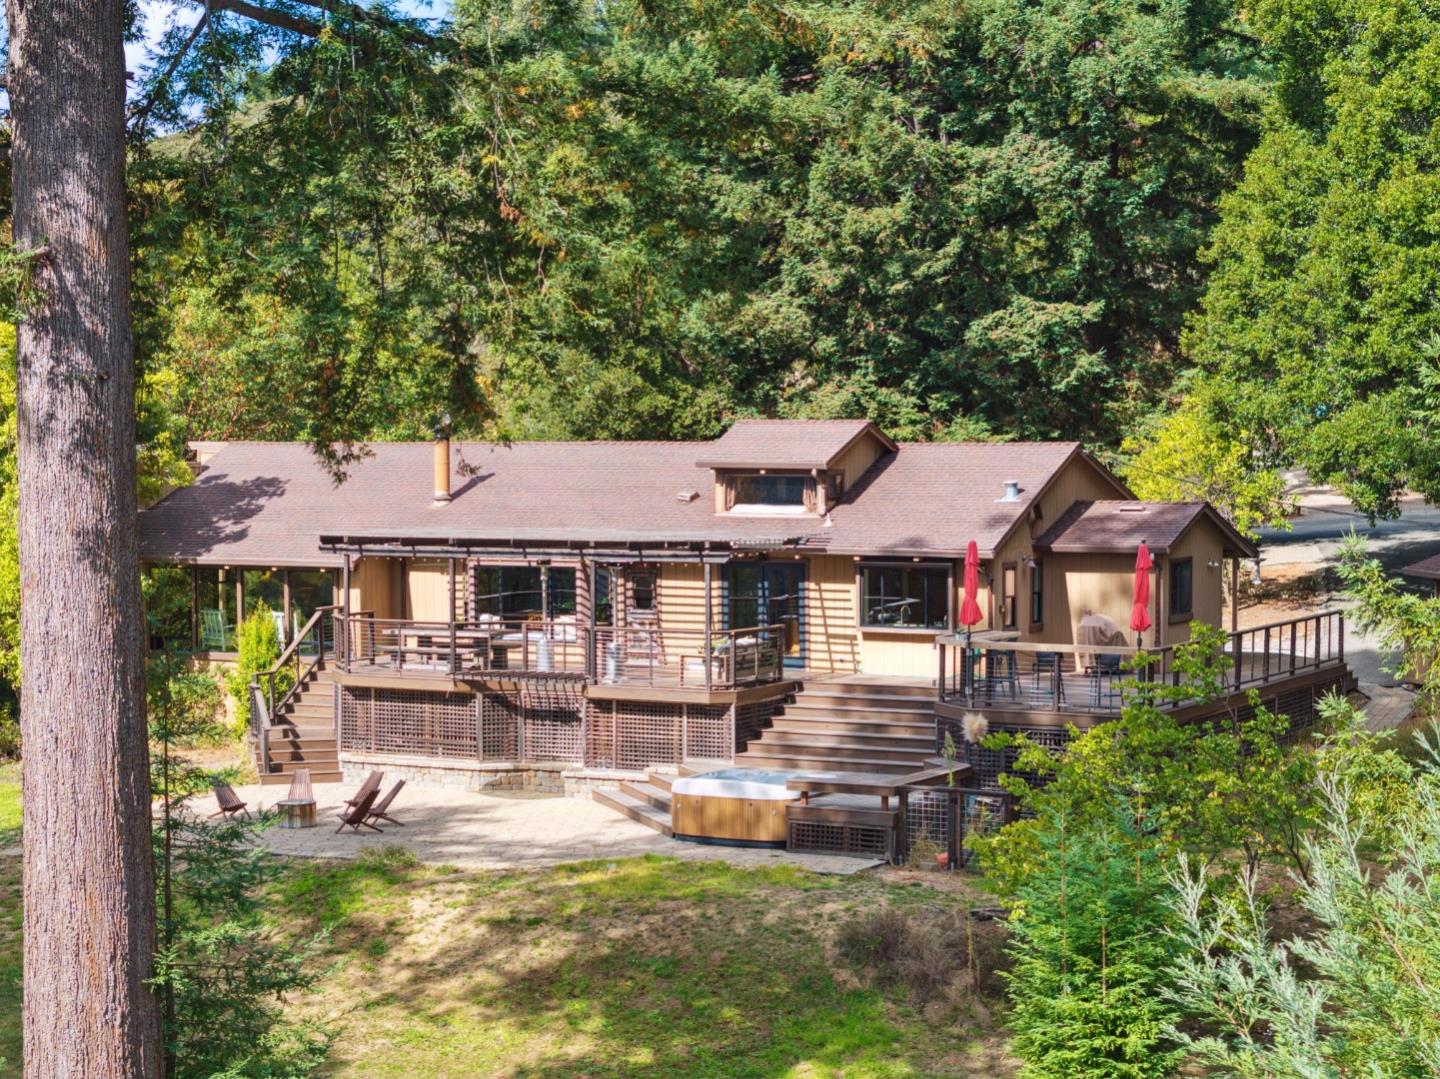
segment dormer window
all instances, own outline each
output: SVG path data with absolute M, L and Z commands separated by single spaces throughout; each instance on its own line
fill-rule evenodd
M 815 480 L 811 476 L 795 474 L 739 473 L 726 478 L 726 511 L 736 513 L 794 515 L 816 512 Z

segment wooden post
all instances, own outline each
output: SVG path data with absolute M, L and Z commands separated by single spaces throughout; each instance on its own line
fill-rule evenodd
M 448 559 L 448 593 L 449 597 L 448 608 L 449 638 L 449 669 L 453 678 L 457 668 L 456 576 L 456 560 L 453 556 Z
M 947 788 L 947 869 L 953 871 L 958 867 L 960 850 L 959 834 L 961 825 L 958 803 L 958 792 L 953 788 Z
M 294 633 L 294 625 L 291 613 L 291 601 L 292 603 L 289 568 L 282 570 L 282 621 L 285 629 L 281 636 L 282 648 L 290 635 Z
M 712 672 L 711 668 L 712 646 L 712 564 L 706 560 L 703 564 L 704 602 L 703 664 L 705 675 L 705 686 L 708 692 L 712 687 Z
M 200 641 L 200 606 L 198 588 L 199 590 L 199 567 L 191 566 L 191 650 L 198 650 Z
M 351 563 L 350 553 L 344 555 L 342 574 L 342 609 L 343 619 L 342 641 L 337 643 L 337 660 L 342 670 L 349 670 L 349 664 L 351 625 L 350 617 L 351 609 L 350 599 Z
M 236 602 L 236 627 L 237 649 L 240 623 L 244 620 L 243 602 L 244 598 L 243 582 L 244 570 L 241 568 L 236 570 L 234 585 Z
M 1238 633 L 1238 624 L 1239 600 L 1238 591 L 1239 571 L 1238 573 L 1239 557 L 1231 557 L 1231 586 L 1230 590 L 1231 606 L 1231 634 Z
M 585 664 L 587 676 L 593 680 L 597 678 L 597 584 L 598 574 L 596 565 L 592 559 L 587 559 L 585 563 L 586 567 L 586 584 L 588 591 L 587 640 Z
M 902 787 L 898 793 L 898 816 L 896 824 L 897 828 L 894 849 L 894 863 L 902 865 L 908 860 L 908 790 Z

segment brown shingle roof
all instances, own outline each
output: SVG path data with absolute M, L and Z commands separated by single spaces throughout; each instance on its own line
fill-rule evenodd
M 1440 580 L 1440 554 L 1438 554 L 1406 566 L 1401 570 L 1402 574 L 1409 576 L 1435 580 Z
M 846 492 L 828 525 L 812 516 L 748 516 L 714 513 L 711 471 L 694 463 L 710 444 L 650 442 L 548 442 L 454 445 L 453 502 L 437 508 L 432 501 L 431 443 L 378 443 L 338 486 L 304 444 L 238 442 L 216 448 L 192 486 L 177 490 L 140 515 L 141 555 L 148 560 L 243 565 L 337 565 L 338 555 L 320 549 L 320 535 L 439 535 L 475 539 L 547 540 L 569 535 L 577 541 L 610 538 L 763 543 L 783 538 L 845 554 L 893 554 L 961 557 L 970 538 L 988 555 L 1018 521 L 1044 485 L 1080 449 L 1076 443 L 906 444 L 882 458 Z M 996 501 L 1011 478 L 1022 487 L 1019 502 Z M 680 491 L 699 491 L 698 500 L 678 501 Z
M 1225 532 L 1230 548 L 1253 558 L 1256 549 L 1206 502 L 1155 502 L 1131 500 L 1103 500 L 1099 501 L 1076 501 L 1034 543 L 1034 547 L 1061 553 L 1120 553 L 1134 551 L 1143 540 L 1153 552 L 1163 553 L 1169 550 L 1198 519 L 1208 516 Z
M 880 441 L 891 451 L 897 446 L 866 419 L 847 420 L 739 420 L 718 440 L 705 444 L 696 465 L 707 468 L 766 468 L 827 469 L 852 444 L 867 433 Z

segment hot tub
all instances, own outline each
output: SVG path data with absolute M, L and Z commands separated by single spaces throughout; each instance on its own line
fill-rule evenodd
M 799 792 L 787 790 L 786 783 L 796 773 L 737 768 L 729 768 L 693 776 L 680 777 L 672 783 L 672 827 L 676 838 L 704 842 L 784 847 L 787 836 L 786 804 L 799 798 Z

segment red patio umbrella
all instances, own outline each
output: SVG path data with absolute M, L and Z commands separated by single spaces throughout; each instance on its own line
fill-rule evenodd
M 972 539 L 968 544 L 965 562 L 963 583 L 964 589 L 963 598 L 959 614 L 959 620 L 968 630 L 982 620 L 983 616 L 977 602 L 979 582 L 979 556 L 976 542 Z
M 1133 592 L 1133 601 L 1130 626 L 1137 634 L 1137 648 L 1141 640 L 1140 635 L 1153 624 L 1149 615 L 1150 592 L 1150 571 L 1153 565 L 1148 546 L 1142 540 L 1137 551 Z
M 973 672 L 971 668 L 974 658 L 970 646 L 971 631 L 973 626 L 982 620 L 983 616 L 977 601 L 979 582 L 979 556 L 976 542 L 972 540 L 968 543 L 964 571 L 964 592 L 958 620 L 966 627 L 966 637 L 964 653 L 964 678 L 967 697 L 973 692 Z

